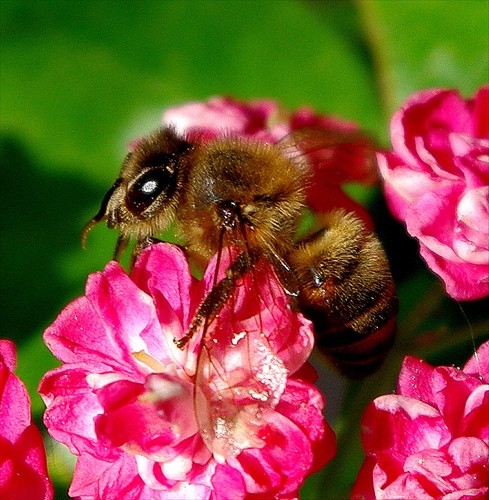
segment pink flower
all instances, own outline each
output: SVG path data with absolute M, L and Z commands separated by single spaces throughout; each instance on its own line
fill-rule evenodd
M 289 133 L 291 129 L 284 113 L 279 107 L 278 103 L 272 100 L 263 99 L 244 102 L 228 97 L 217 97 L 212 97 L 206 102 L 192 102 L 165 110 L 162 118 L 164 123 L 174 127 L 177 133 L 202 136 L 208 139 L 219 137 L 223 135 L 232 135 L 255 139 L 261 141 L 274 143 Z
M 53 499 L 53 489 L 47 473 L 46 457 L 42 435 L 37 427 L 32 423 L 30 407 L 30 400 L 26 389 L 22 382 L 13 373 L 16 363 L 15 345 L 10 341 L 6 340 L 0 340 L 0 486 L 0 497 L 5 500 L 38 500 Z
M 373 141 L 361 132 L 356 124 L 331 116 L 318 114 L 308 107 L 302 107 L 291 113 L 286 112 L 276 101 L 264 99 L 244 102 L 228 97 L 212 97 L 206 102 L 192 102 L 176 107 L 170 108 L 163 113 L 163 124 L 172 126 L 181 134 L 208 139 L 229 135 L 260 141 L 279 144 L 285 154 L 296 156 L 298 152 L 307 157 L 312 168 L 313 178 L 308 194 L 308 203 L 313 210 L 324 212 L 340 207 L 355 212 L 365 220 L 369 227 L 373 226 L 370 215 L 363 207 L 353 200 L 341 189 L 341 185 L 350 182 L 357 182 L 368 186 L 377 182 L 377 169 L 373 155 L 374 147 Z M 292 152 L 287 141 L 281 145 L 281 141 L 295 131 L 308 130 L 304 135 L 300 134 L 294 137 Z
M 78 458 L 70 494 L 84 498 L 212 499 L 264 497 L 293 498 L 306 476 L 325 464 L 335 453 L 334 435 L 322 417 L 324 400 L 302 367 L 312 348 L 312 334 L 309 322 L 289 309 L 285 296 L 270 270 L 263 269 L 241 280 L 236 292 L 209 327 L 205 336 L 195 335 L 182 351 L 173 341 L 184 336 L 197 308 L 212 286 L 216 261 L 212 261 L 200 283 L 191 276 L 183 251 L 169 244 L 157 244 L 146 249 L 138 259 L 131 279 L 116 262 L 109 263 L 104 271 L 89 276 L 85 295 L 68 305 L 45 333 L 45 342 L 64 365 L 48 373 L 41 383 L 40 392 L 47 406 L 45 422 L 51 435 L 68 446 Z M 258 290 L 262 300 L 247 292 Z
M 463 370 L 444 366 L 434 368 L 422 360 L 412 357 L 405 357 L 399 378 L 397 395 L 382 396 L 374 400 L 365 411 L 362 422 L 362 442 L 367 457 L 358 476 L 352 496 L 354 500 L 367 499 L 403 499 L 407 498 L 426 499 L 484 499 L 489 493 L 489 342 L 485 342 Z
M 455 90 L 432 89 L 419 92 L 410 97 L 400 110 L 394 114 L 391 124 L 392 153 L 378 153 L 379 168 L 385 183 L 385 192 L 390 208 L 395 216 L 406 223 L 408 232 L 419 240 L 421 254 L 431 269 L 443 279 L 449 295 L 458 300 L 469 300 L 481 298 L 489 294 L 489 84 L 479 90 L 474 99 L 463 100 Z

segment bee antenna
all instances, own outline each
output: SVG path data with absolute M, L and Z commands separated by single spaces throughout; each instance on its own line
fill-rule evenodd
M 94 226 L 101 221 L 94 218 L 93 218 L 86 224 L 82 231 L 81 236 L 81 244 L 83 249 L 85 250 L 86 248 L 86 241 L 88 233 L 92 228 Z
M 104 197 L 102 201 L 101 206 L 97 214 L 87 223 L 82 231 L 81 236 L 81 240 L 82 248 L 85 249 L 86 247 L 86 240 L 88 232 L 92 229 L 92 227 L 99 223 L 103 220 L 107 218 L 107 207 L 110 199 L 115 190 L 121 183 L 121 179 L 117 179 L 111 188 L 107 192 Z

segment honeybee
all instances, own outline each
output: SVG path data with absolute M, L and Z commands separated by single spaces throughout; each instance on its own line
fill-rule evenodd
M 354 378 L 369 374 L 379 366 L 394 339 L 397 309 L 397 298 L 387 259 L 379 241 L 355 215 L 337 210 L 323 217 L 319 230 L 300 239 L 295 239 L 306 205 L 306 192 L 311 180 L 311 170 L 306 158 L 299 154 L 287 155 L 294 137 L 276 145 L 257 142 L 234 137 L 223 137 L 207 141 L 179 136 L 172 128 L 164 127 L 141 140 L 127 156 L 117 179 L 105 196 L 99 211 L 83 229 L 82 242 L 95 224 L 105 220 L 109 228 L 116 228 L 120 233 L 115 255 L 118 260 L 132 237 L 136 240 L 135 255 L 154 240 L 155 236 L 175 222 L 188 254 L 204 263 L 227 247 L 235 249 L 235 258 L 200 305 L 185 337 L 174 341 L 182 350 L 200 327 L 208 327 L 233 295 L 239 281 L 264 261 L 271 264 L 290 301 L 313 323 L 317 348 L 333 360 L 342 373 Z M 300 131 L 301 138 L 317 132 Z M 323 141 L 319 132 L 316 143 Z

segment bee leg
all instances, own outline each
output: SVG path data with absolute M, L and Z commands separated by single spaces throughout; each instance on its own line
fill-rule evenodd
M 186 334 L 181 339 L 174 339 L 174 342 L 179 349 L 183 349 L 201 326 L 203 326 L 205 331 L 207 326 L 217 315 L 231 295 L 236 286 L 237 280 L 244 276 L 251 268 L 253 264 L 253 260 L 248 253 L 244 252 L 240 254 L 226 271 L 226 277 L 216 283 L 201 303 L 197 310 Z
M 127 247 L 128 246 L 129 238 L 121 234 L 118 239 L 116 245 L 114 255 L 114 259 L 118 262 L 120 262 L 121 258 Z
M 131 254 L 130 266 L 130 270 L 132 270 L 137 259 L 143 250 L 152 244 L 163 241 L 158 239 L 150 237 L 145 238 L 145 239 L 137 241 L 135 245 Z M 124 246 L 124 247 L 121 253 L 126 250 L 127 244 L 127 239 Z

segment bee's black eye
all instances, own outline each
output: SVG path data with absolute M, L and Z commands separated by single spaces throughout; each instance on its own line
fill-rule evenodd
M 126 196 L 126 206 L 133 214 L 140 214 L 150 206 L 160 194 L 164 193 L 169 197 L 175 192 L 175 175 L 166 168 L 155 168 L 149 170 L 139 177 L 129 190 Z

